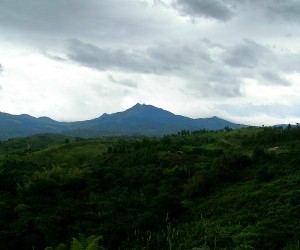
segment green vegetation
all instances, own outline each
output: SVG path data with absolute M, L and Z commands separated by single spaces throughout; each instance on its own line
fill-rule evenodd
M 0 249 L 90 249 L 195 249 L 300 249 L 300 127 L 290 127 L 284 128 L 248 128 L 210 132 L 203 130 L 191 132 L 182 131 L 176 135 L 166 136 L 162 138 L 119 137 L 92 139 L 85 139 L 48 135 L 6 141 L 1 143 L 0 168 Z

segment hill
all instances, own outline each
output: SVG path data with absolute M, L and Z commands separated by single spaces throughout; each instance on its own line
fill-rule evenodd
M 5 113 L 0 113 L 0 139 L 2 140 L 15 137 L 24 137 L 36 134 L 47 133 L 60 133 L 65 127 L 66 123 L 60 123 L 49 118 L 45 117 L 36 118 L 26 114 L 18 115 L 13 115 Z
M 300 221 L 299 199 L 300 171 L 300 127 L 274 128 L 246 128 L 230 131 L 200 131 L 154 139 L 134 137 L 119 137 L 82 140 L 71 140 L 67 143 L 59 143 L 36 151 L 18 155 L 13 152 L 7 152 L 0 157 L 0 249 L 43 249 L 47 246 L 51 249 L 66 249 L 76 239 L 83 241 L 90 236 L 102 236 L 101 245 L 107 249 L 260 249 L 299 249 Z M 24 145 L 19 144 L 14 149 L 21 150 Z
M 56 133 L 74 136 L 87 137 L 131 135 L 137 135 L 160 136 L 167 134 L 176 133 L 181 130 L 197 130 L 201 129 L 214 130 L 222 129 L 226 126 L 233 128 L 240 128 L 242 125 L 232 123 L 217 117 L 197 119 L 193 119 L 175 114 L 150 105 L 145 105 L 138 104 L 125 111 L 112 114 L 104 114 L 98 118 L 79 122 L 59 122 L 46 117 L 37 118 L 27 115 L 12 115 L 4 113 L 0 113 L 0 140 L 16 137 L 24 137 L 36 134 L 45 133 Z

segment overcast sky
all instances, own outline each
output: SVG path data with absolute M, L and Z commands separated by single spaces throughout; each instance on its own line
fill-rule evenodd
M 125 110 L 138 102 L 154 105 L 175 113 L 195 118 L 217 116 L 236 122 L 256 125 L 300 122 L 300 0 L 115 0 L 0 0 L 0 111 L 15 114 L 26 113 L 37 117 L 47 116 L 60 121 L 84 120 L 97 117 L 104 113 L 111 113 Z

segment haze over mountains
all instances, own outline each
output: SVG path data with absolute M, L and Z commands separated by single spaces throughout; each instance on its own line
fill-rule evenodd
M 153 105 L 138 104 L 124 111 L 111 114 L 104 114 L 98 118 L 90 120 L 75 122 L 59 122 L 46 117 L 36 118 L 26 114 L 20 115 L 13 115 L 5 113 L 0 113 L 0 139 L 3 140 L 14 137 L 23 137 L 41 133 L 56 133 L 74 136 L 89 137 L 120 135 L 142 135 L 159 136 L 166 134 L 176 133 L 182 129 L 195 130 L 202 129 L 215 130 L 222 129 L 226 126 L 233 128 L 239 128 L 244 126 L 237 124 L 215 117 L 194 119 L 174 114 L 168 111 L 152 106 Z

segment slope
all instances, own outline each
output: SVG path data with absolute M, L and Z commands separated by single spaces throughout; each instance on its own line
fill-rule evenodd
M 72 136 L 91 137 L 119 135 L 136 135 L 159 136 L 166 134 L 176 133 L 181 130 L 197 130 L 201 129 L 214 130 L 222 129 L 226 126 L 233 128 L 240 128 L 242 125 L 232 123 L 221 119 L 217 117 L 197 119 L 193 119 L 186 117 L 174 114 L 168 111 L 149 105 L 137 104 L 126 111 L 109 114 L 104 114 L 98 118 L 79 122 L 59 122 L 46 117 L 37 118 L 27 115 L 12 115 L 4 113 L 0 113 L 0 140 L 5 140 L 14 137 L 23 137 L 43 133 L 58 133 Z
M 285 128 L 264 128 L 248 128 L 225 132 L 208 132 L 200 131 L 191 135 L 166 136 L 160 139 L 130 138 L 106 139 L 103 147 L 102 140 L 93 140 L 46 149 L 19 157 L 13 155 L 0 158 L 0 208 L 0 221 L 1 249 L 43 249 L 47 246 L 55 247 L 61 242 L 68 243 L 81 232 L 85 235 L 103 235 L 103 245 L 108 249 L 263 249 L 299 249 L 298 243 L 300 232 L 299 193 L 300 175 L 299 167 L 300 159 L 300 127 Z M 87 152 L 86 158 L 75 158 L 78 150 Z M 41 162 L 49 153 L 55 161 Z

